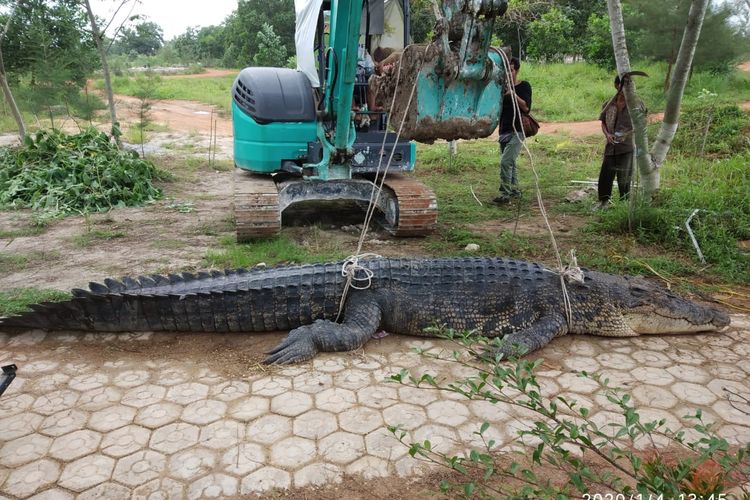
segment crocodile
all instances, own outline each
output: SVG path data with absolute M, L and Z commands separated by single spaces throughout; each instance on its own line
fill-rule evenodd
M 430 326 L 440 325 L 460 331 L 470 331 L 486 337 L 505 337 L 487 353 L 498 357 L 523 354 L 539 349 L 555 337 L 567 334 L 590 334 L 614 337 L 716 331 L 729 324 L 729 316 L 719 308 L 687 300 L 644 278 L 620 276 L 584 269 L 582 279 L 566 284 L 570 308 L 564 304 L 560 275 L 544 265 L 506 258 L 465 258 L 407 259 L 376 258 L 364 260 L 351 273 L 355 286 L 347 289 L 343 263 L 328 263 L 147 276 L 91 283 L 88 290 L 74 289 L 70 300 L 32 305 L 29 312 L 0 319 L 0 328 L 117 332 L 122 331 L 233 332 L 290 331 L 287 337 L 267 354 L 266 363 L 285 364 L 310 360 L 317 352 L 348 351 L 362 347 L 378 329 L 400 334 L 431 335 Z

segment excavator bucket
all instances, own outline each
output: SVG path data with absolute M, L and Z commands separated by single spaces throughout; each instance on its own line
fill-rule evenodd
M 376 102 L 390 113 L 390 127 L 395 131 L 401 130 L 401 137 L 420 142 L 431 143 L 438 139 L 452 140 L 480 138 L 490 136 L 497 126 L 501 108 L 503 72 L 499 55 L 492 53 L 486 59 L 487 71 L 482 70 L 487 76 L 466 77 L 454 71 L 452 75 L 444 69 L 448 66 L 436 42 L 425 45 L 408 45 L 399 58 L 391 65 L 386 66 L 383 74 L 372 76 L 370 83 L 376 91 Z

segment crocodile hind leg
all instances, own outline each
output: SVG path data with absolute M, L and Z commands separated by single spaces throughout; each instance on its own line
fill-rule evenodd
M 553 314 L 543 317 L 536 321 L 529 327 L 519 331 L 509 334 L 504 337 L 499 345 L 486 350 L 482 356 L 486 359 L 496 359 L 498 355 L 502 355 L 503 359 L 511 357 L 518 357 L 542 348 L 555 337 L 568 334 L 568 327 L 563 315 L 559 314 Z
M 287 364 L 309 360 L 318 352 L 350 351 L 362 347 L 377 329 L 381 319 L 381 307 L 371 294 L 356 292 L 347 300 L 343 323 L 338 323 L 327 320 L 318 320 L 311 324 L 302 326 L 290 331 L 287 337 L 271 351 L 267 352 L 268 356 L 263 362 L 267 364 Z

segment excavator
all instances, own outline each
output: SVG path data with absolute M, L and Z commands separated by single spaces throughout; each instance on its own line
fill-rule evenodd
M 234 140 L 234 210 L 238 242 L 277 235 L 282 225 L 282 212 L 297 202 L 351 200 L 364 207 L 374 202 L 377 221 L 394 236 L 425 236 L 436 228 L 437 204 L 435 193 L 407 173 L 415 170 L 415 141 L 426 142 L 487 137 L 495 130 L 500 113 L 505 73 L 500 52 L 490 46 L 495 19 L 507 10 L 507 0 L 434 0 L 433 5 L 436 22 L 433 40 L 425 44 L 409 44 L 409 0 L 295 0 L 297 68 L 251 67 L 241 70 L 232 87 L 232 109 Z M 381 74 L 368 77 L 363 67 L 372 53 L 391 52 L 392 64 Z M 380 106 L 374 106 L 369 94 L 376 91 Z

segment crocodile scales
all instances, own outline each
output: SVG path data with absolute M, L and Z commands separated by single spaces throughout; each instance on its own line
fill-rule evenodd
M 342 322 L 336 322 L 345 283 L 341 262 L 192 274 L 188 273 L 105 280 L 104 284 L 90 283 L 89 290 L 75 289 L 71 300 L 33 305 L 31 312 L 0 319 L 0 327 L 37 328 L 49 330 L 239 332 L 291 330 L 288 336 L 267 355 L 266 363 L 294 363 L 312 358 L 316 352 L 352 350 L 363 346 L 378 328 L 400 334 L 427 335 L 425 328 L 439 324 L 458 330 L 474 331 L 489 337 L 505 336 L 506 341 L 496 351 L 507 355 L 534 351 L 555 337 L 569 333 L 623 337 L 649 334 L 715 331 L 729 324 L 729 316 L 719 309 L 681 298 L 664 288 L 641 278 L 618 276 L 584 269 L 584 282 L 567 284 L 572 311 L 569 323 L 566 318 L 559 275 L 540 264 L 497 258 L 392 259 L 378 258 L 361 261 L 373 274 L 368 289 L 352 289 L 347 293 Z M 361 269 L 356 278 L 364 278 Z

